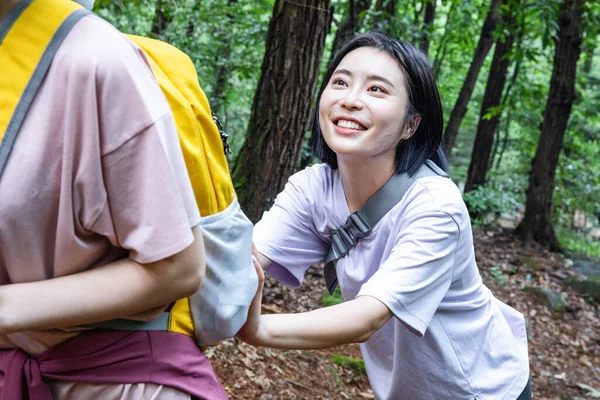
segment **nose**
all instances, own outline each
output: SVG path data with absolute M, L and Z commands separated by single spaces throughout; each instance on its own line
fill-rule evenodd
M 344 91 L 344 94 L 341 100 L 341 104 L 345 109 L 353 110 L 362 109 L 363 103 L 361 98 L 361 94 L 358 88 L 354 88 Z

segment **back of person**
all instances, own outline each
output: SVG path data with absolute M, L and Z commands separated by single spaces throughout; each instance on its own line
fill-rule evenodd
M 191 229 L 199 223 L 200 217 L 185 165 L 171 111 L 159 88 L 143 51 L 109 24 L 92 14 L 88 14 L 78 21 L 62 42 L 26 115 L 0 181 L 0 285 L 34 282 L 81 273 L 128 257 L 142 264 L 151 263 L 177 253 L 188 247 L 193 240 Z M 122 333 L 107 332 L 140 343 L 141 348 L 121 348 L 119 357 L 150 352 L 152 338 L 164 348 L 171 342 L 171 352 L 158 354 L 177 368 L 183 368 L 177 357 L 185 355 L 199 398 L 223 399 L 226 395 L 206 358 L 191 338 L 174 333 L 133 331 Z M 55 399 L 190 399 L 193 394 L 158 382 L 147 376 L 124 383 L 134 371 L 129 371 L 112 384 L 104 383 L 112 379 L 94 378 L 97 383 L 53 379 L 49 384 Z M 34 357 L 44 355 L 89 328 L 52 329 L 0 334 L 0 349 L 19 349 Z M 161 314 L 165 306 L 128 317 L 134 320 L 148 321 Z M 0 378 L 0 389 L 6 389 L 7 382 Z M 29 7 L 40 7 L 41 2 L 36 1 Z

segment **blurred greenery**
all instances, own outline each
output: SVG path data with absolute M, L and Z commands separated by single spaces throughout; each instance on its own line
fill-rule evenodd
M 325 307 L 334 305 L 339 304 L 344 302 L 339 286 L 337 287 L 336 287 L 333 294 L 331 296 L 328 292 L 324 292 L 321 303 Z
M 243 143 L 265 48 L 265 38 L 275 0 L 136 0 L 99 0 L 95 12 L 123 31 L 167 41 L 186 52 L 196 65 L 200 82 L 230 137 L 233 153 L 229 160 L 231 164 Z M 513 48 L 507 86 L 512 87 L 502 108 L 487 111 L 488 117 L 499 114 L 500 122 L 496 138 L 496 149 L 486 184 L 464 196 L 472 213 L 479 216 L 514 215 L 523 210 L 532 157 L 535 153 L 552 70 L 559 0 L 522 0 L 520 23 L 522 27 L 520 39 Z M 600 114 L 598 110 L 600 102 L 600 2 L 587 1 L 584 16 L 584 38 L 577 76 L 577 97 L 570 117 L 556 174 L 553 221 L 564 247 L 599 255 L 599 239 L 593 239 L 590 232 L 600 227 Z M 489 0 L 438 0 L 435 19 L 429 30 L 429 56 L 435 67 L 446 121 L 455 102 L 470 64 L 489 5 Z M 379 29 L 389 32 L 392 36 L 418 44 L 422 29 L 423 1 L 398 1 L 395 15 L 384 16 L 372 6 L 365 14 L 360 32 Z M 451 175 L 460 188 L 464 183 L 479 118 L 480 107 L 492 57 L 488 54 L 460 130 L 452 156 Z M 328 36 L 321 71 L 327 66 L 336 29 L 346 15 L 347 1 L 335 0 L 332 27 Z M 586 226 L 578 227 L 573 222 L 576 211 L 587 215 Z M 302 152 L 302 165 L 313 162 L 309 147 L 305 145 Z M 501 39 L 511 27 L 499 25 L 494 37 Z M 487 223 L 490 218 L 478 217 L 474 223 Z
M 332 361 L 336 364 L 346 368 L 350 368 L 360 372 L 366 373 L 366 370 L 363 359 L 356 359 L 351 357 L 339 355 L 332 356 Z

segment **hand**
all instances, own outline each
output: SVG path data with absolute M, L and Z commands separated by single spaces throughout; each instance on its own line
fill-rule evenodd
M 258 342 L 261 335 L 261 316 L 262 296 L 265 277 L 263 269 L 254 255 L 252 256 L 253 262 L 259 281 L 257 292 L 250 306 L 246 323 L 240 330 L 237 335 L 243 341 L 251 344 L 255 344 Z M 254 245 L 253 247 L 253 253 L 255 250 Z

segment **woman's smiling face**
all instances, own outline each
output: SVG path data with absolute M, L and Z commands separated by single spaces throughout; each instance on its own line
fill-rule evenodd
M 410 137 L 411 129 L 405 129 L 405 119 L 408 102 L 404 76 L 398 62 L 385 52 L 371 47 L 361 47 L 347 54 L 338 65 L 322 95 L 319 104 L 319 115 L 320 127 L 324 140 L 333 151 L 340 157 L 376 158 L 383 157 L 394 160 L 396 146 L 400 140 Z

